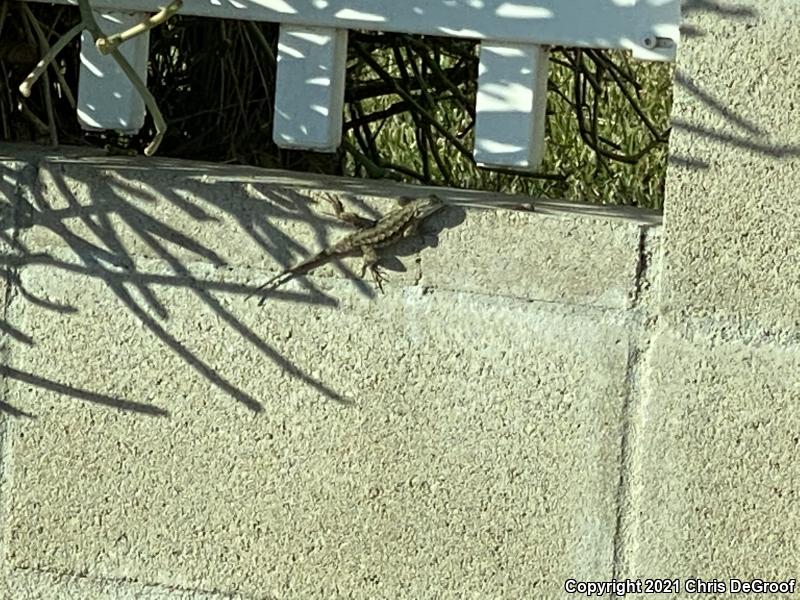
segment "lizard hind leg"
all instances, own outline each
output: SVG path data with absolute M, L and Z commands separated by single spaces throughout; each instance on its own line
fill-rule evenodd
M 363 262 L 360 277 L 362 278 L 366 275 L 366 270 L 369 269 L 372 275 L 378 289 L 382 292 L 384 292 L 382 284 L 387 279 L 380 269 L 378 262 L 379 262 L 379 258 L 374 248 L 370 246 L 362 246 L 361 250 L 363 258 Z

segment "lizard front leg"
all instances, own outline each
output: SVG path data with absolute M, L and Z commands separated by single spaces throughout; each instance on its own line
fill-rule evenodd
M 381 272 L 378 264 L 379 258 L 375 248 L 371 246 L 361 246 L 360 250 L 363 258 L 363 263 L 360 277 L 364 278 L 367 268 L 371 271 L 374 280 L 378 288 L 383 293 L 382 281 L 386 281 L 386 277 Z
M 323 194 L 323 198 L 331 205 L 334 211 L 334 215 L 337 219 L 359 228 L 363 228 L 374 227 L 377 221 L 360 215 L 350 211 L 345 210 L 340 200 L 332 194 Z

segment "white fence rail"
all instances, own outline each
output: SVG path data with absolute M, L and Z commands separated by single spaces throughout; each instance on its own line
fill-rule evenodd
M 548 46 L 556 45 L 629 50 L 639 59 L 673 61 L 679 37 L 680 0 L 189 0 L 185 0 L 180 14 L 210 17 L 277 22 L 280 27 L 273 140 L 281 147 L 333 151 L 341 140 L 347 29 L 397 31 L 480 40 L 480 62 L 477 100 L 474 156 L 479 165 L 525 170 L 535 169 L 540 163 L 544 146 L 545 97 L 548 66 Z M 83 128 L 137 131 L 144 122 L 144 105 L 111 57 L 99 54 L 87 33 L 82 39 L 78 116 Z M 95 16 L 107 35 L 122 30 L 166 5 L 163 0 L 92 0 Z M 120 49 L 145 81 L 149 38 L 147 32 L 122 45 Z M 75 0 L 41 0 L 63 4 L 76 4 Z

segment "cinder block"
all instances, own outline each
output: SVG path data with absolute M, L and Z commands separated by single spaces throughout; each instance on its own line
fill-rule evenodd
M 719 579 L 727 583 L 730 578 L 786 580 L 796 577 L 800 565 L 799 520 L 796 499 L 800 493 L 800 467 L 797 460 L 800 426 L 797 403 L 800 398 L 800 346 L 750 345 L 696 335 L 687 337 L 664 331 L 653 340 L 643 384 L 646 391 L 633 428 L 630 523 L 626 537 L 627 577 L 651 577 Z
M 468 210 L 459 226 L 443 230 L 437 248 L 422 252 L 424 283 L 448 289 L 570 304 L 578 304 L 621 309 L 632 305 L 636 297 L 640 260 L 640 240 L 645 226 L 640 223 L 622 220 L 542 215 L 504 210 Z
M 800 213 L 798 206 L 800 183 L 800 53 L 784 50 L 800 47 L 800 3 L 781 0 L 774 2 L 744 2 L 723 10 L 685 6 L 685 29 L 694 33 L 682 41 L 676 78 L 665 213 L 667 260 L 663 290 L 664 309 L 677 322 L 685 315 L 733 319 L 773 328 L 800 330 Z
M 6 268 L 11 264 L 10 257 L 19 247 L 15 239 L 15 230 L 19 220 L 23 220 L 30 212 L 30 201 L 35 184 L 37 171 L 35 167 L 25 160 L 17 160 L 0 156 L 0 254 L 3 258 L 2 267 Z
M 0 597 L 15 600 L 51 600 L 76 599 L 107 600 L 250 600 L 244 596 L 238 595 L 208 593 L 198 590 L 183 590 L 173 587 L 148 585 L 127 581 L 94 579 L 75 575 L 56 574 L 30 570 L 13 570 L 2 567 L 0 571 Z
M 30 212 L 29 202 L 36 178 L 36 169 L 28 161 L 0 158 L 0 303 L 5 314 L 5 308 L 19 292 L 17 281 L 19 262 L 18 257 L 24 253 L 25 249 L 19 242 L 16 235 L 19 224 L 26 221 Z M 7 364 L 11 347 L 15 343 L 30 343 L 30 339 L 21 331 L 10 323 L 4 313 L 0 317 L 0 367 Z M 8 416 L 22 416 L 18 408 L 8 402 L 2 382 L 0 382 L 0 502 L 2 502 L 3 461 L 4 453 L 3 441 Z M 0 544 L 2 544 L 2 523 L 0 519 Z
M 296 281 L 261 309 L 224 290 L 246 276 L 243 270 L 220 271 L 200 264 L 192 275 L 215 282 L 188 286 L 161 261 L 139 260 L 136 274 L 109 269 L 102 278 L 73 264 L 69 249 L 53 251 L 57 264 L 25 266 L 22 284 L 41 302 L 15 301 L 9 316 L 35 343 L 13 346 L 8 397 L 36 418 L 16 420 L 8 433 L 12 461 L 4 495 L 6 529 L 4 563 L 13 568 L 203 590 L 283 597 L 559 597 L 566 577 L 611 577 L 629 341 L 625 325 L 608 323 L 595 311 L 477 295 L 395 287 L 375 300 L 353 293 L 347 281 L 325 280 L 323 293 L 308 295 Z M 340 298 L 336 308 L 324 296 Z
M 291 173 L 232 167 L 228 175 L 177 161 L 163 161 L 150 168 L 110 161 L 53 159 L 40 165 L 38 198 L 44 208 L 40 226 L 24 230 L 20 235 L 31 248 L 46 251 L 51 248 L 68 247 L 85 261 L 109 263 L 126 269 L 139 258 L 157 258 L 178 267 L 194 263 L 210 263 L 217 266 L 247 266 L 255 270 L 275 270 L 291 265 L 327 246 L 348 230 L 329 216 L 332 211 L 326 202 L 316 203 L 330 189 L 360 212 L 373 217 L 395 208 L 394 202 L 376 198 L 374 189 L 353 185 L 353 193 L 343 186 L 343 180 L 330 178 L 299 187 Z M 452 207 L 423 224 L 423 236 L 389 252 L 388 271 L 392 282 L 403 285 L 421 281 L 428 287 L 608 308 L 630 307 L 637 293 L 643 227 L 653 221 L 650 214 L 632 220 L 625 211 L 589 210 L 576 205 L 542 204 L 543 214 Z M 360 257 L 315 271 L 316 277 L 343 273 L 352 279 L 360 270 Z M 410 194 L 425 195 L 430 189 L 387 188 L 388 195 Z M 447 200 L 457 199 L 460 193 L 454 190 L 437 190 Z M 414 259 L 419 254 L 421 266 Z

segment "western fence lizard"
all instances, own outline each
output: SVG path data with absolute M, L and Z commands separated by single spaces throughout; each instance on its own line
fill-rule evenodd
M 265 289 L 272 290 L 286 283 L 295 277 L 310 272 L 333 258 L 344 256 L 360 252 L 364 260 L 360 276 L 363 277 L 367 269 L 370 269 L 378 286 L 382 290 L 383 276 L 379 273 L 377 249 L 389 246 L 413 234 L 421 222 L 444 206 L 441 200 L 436 195 L 415 199 L 402 198 L 400 207 L 392 211 L 375 221 L 344 212 L 338 200 L 330 199 L 334 206 L 337 216 L 358 225 L 362 228 L 349 234 L 324 250 L 294 266 L 285 270 L 258 287 L 256 291 Z M 267 298 L 263 295 L 259 302 L 259 307 Z

